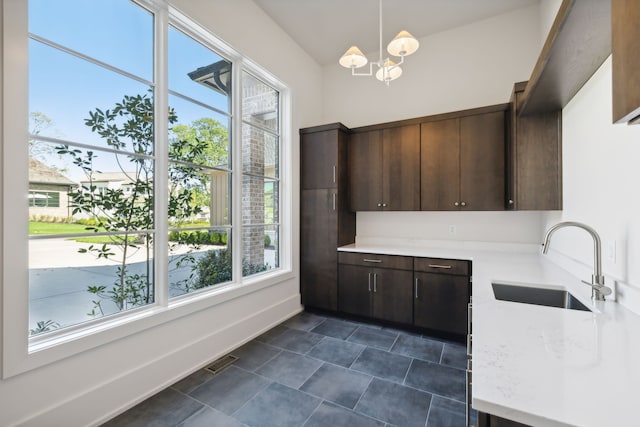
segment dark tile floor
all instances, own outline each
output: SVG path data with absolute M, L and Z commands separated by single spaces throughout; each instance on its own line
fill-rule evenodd
M 240 359 L 216 375 L 201 369 L 108 422 L 106 426 L 213 426 L 217 427 L 254 426 L 260 427 L 315 426 L 341 427 L 380 426 L 465 427 L 465 381 L 466 353 L 463 345 L 396 330 L 303 312 L 231 353 Z

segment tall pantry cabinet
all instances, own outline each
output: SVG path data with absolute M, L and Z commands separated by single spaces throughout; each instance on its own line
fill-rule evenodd
M 346 191 L 348 183 L 348 129 L 339 123 L 300 129 L 301 159 L 300 165 L 301 189 L 301 224 L 300 237 L 301 275 L 300 284 L 303 305 L 326 310 L 336 311 L 338 306 L 338 271 L 337 248 L 354 242 L 355 238 L 356 218 L 355 213 L 348 210 L 348 196 Z

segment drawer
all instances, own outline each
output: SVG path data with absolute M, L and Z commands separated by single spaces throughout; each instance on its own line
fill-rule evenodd
M 416 271 L 435 273 L 443 274 L 460 275 L 466 276 L 470 275 L 469 261 L 445 259 L 433 258 L 415 258 L 414 263 L 415 272 Z
M 380 268 L 387 268 L 403 270 L 413 270 L 413 266 L 414 258 L 405 256 L 387 255 L 363 253 L 345 252 L 338 252 L 338 260 L 340 264 L 347 264 L 371 267 Z

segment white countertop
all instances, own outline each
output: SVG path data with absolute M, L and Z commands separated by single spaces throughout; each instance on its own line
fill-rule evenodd
M 534 426 L 586 426 L 599 427 L 640 425 L 640 419 L 635 404 L 640 402 L 640 317 L 614 301 L 592 302 L 590 288 L 540 254 L 529 251 L 519 252 L 510 248 L 506 251 L 473 248 L 366 245 L 358 244 L 338 248 L 344 251 L 472 260 L 473 285 L 473 373 L 473 408 Z M 594 311 L 588 312 L 495 300 L 491 285 L 492 281 L 518 282 L 565 288 Z

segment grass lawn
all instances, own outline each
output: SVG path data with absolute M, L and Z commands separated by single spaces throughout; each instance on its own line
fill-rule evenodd
M 83 243 L 100 244 L 105 243 L 109 244 L 118 242 L 116 238 L 112 236 L 92 236 L 93 231 L 86 230 L 87 226 L 79 224 L 55 223 L 29 221 L 29 235 L 52 235 L 61 234 L 86 233 L 88 237 L 77 237 L 67 239 Z M 130 236 L 129 239 L 131 242 L 135 242 L 135 236 Z

